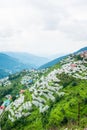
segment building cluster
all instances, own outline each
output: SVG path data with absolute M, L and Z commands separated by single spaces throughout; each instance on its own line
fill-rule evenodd
M 0 86 L 6 86 L 11 85 L 11 82 L 10 82 L 8 77 L 1 79 L 0 80 Z
M 43 113 L 48 110 L 50 106 L 49 106 L 48 102 L 50 101 L 55 102 L 55 95 L 62 96 L 64 95 L 64 92 L 61 92 L 58 90 L 62 89 L 62 85 L 61 87 L 58 83 L 61 81 L 60 80 L 56 78 L 56 72 L 55 70 L 49 74 L 48 75 L 47 77 L 42 76 L 39 82 L 38 80 L 34 85 L 35 86 L 33 86 L 28 89 L 29 93 L 30 95 L 31 93 L 32 100 L 30 101 L 25 101 L 25 95 L 21 93 L 20 92 L 20 97 L 17 98 L 19 99 L 17 99 L 9 105 L 6 107 L 5 111 L 9 111 L 9 116 L 8 116 L 9 118 L 12 122 L 16 120 L 15 119 L 21 118 L 23 116 L 28 116 L 32 114 L 33 108 L 34 107 L 38 108 L 40 113 Z M 51 82 L 53 83 L 51 83 L 52 85 L 52 86 L 48 84 Z M 55 84 L 52 82 L 55 82 L 56 81 L 57 83 Z
M 71 75 L 76 78 L 83 79 L 87 79 L 87 66 L 85 64 L 85 60 L 81 60 L 75 61 L 74 59 L 70 59 L 70 57 L 68 58 L 64 61 L 64 65 L 62 60 L 62 64 L 63 64 L 61 68 L 62 69 L 58 69 L 57 72 L 58 73 L 60 74 L 64 72 L 65 73 Z
M 36 70 L 29 70 L 26 75 L 22 77 L 21 82 L 22 85 L 28 85 L 33 83 L 34 81 L 35 83 L 36 78 L 37 80 L 39 76 L 39 72 Z
M 22 77 L 21 84 L 26 85 L 24 84 L 28 85 L 30 82 L 31 84 L 33 80 L 32 80 L 31 76 L 25 75 L 26 76 Z
M 43 75 L 42 77 L 35 82 L 32 86 L 28 88 L 28 91 L 31 96 L 31 100 L 26 101 L 25 99 L 25 95 L 22 93 L 26 91 L 27 90 L 23 91 L 23 89 L 20 93 L 20 96 L 13 102 L 8 105 L 7 106 L 5 110 L 5 111 L 9 111 L 9 118 L 12 122 L 19 118 L 21 118 L 23 116 L 27 116 L 31 115 L 34 107 L 38 108 L 40 113 L 43 113 L 48 110 L 50 106 L 49 101 L 54 102 L 56 101 L 56 96 L 64 96 L 64 94 L 66 93 L 62 92 L 62 86 L 60 86 L 60 79 L 56 78 L 57 74 L 66 73 L 66 74 L 71 75 L 76 78 L 83 79 L 87 79 L 87 68 L 84 63 L 83 65 L 83 60 L 79 60 L 77 61 L 69 56 L 69 57 L 62 61 L 61 62 L 62 65 L 61 68 L 57 69 L 55 69 L 52 71 L 46 76 Z M 33 79 L 36 77 L 38 77 L 38 73 L 37 71 L 35 75 L 32 75 L 32 79 L 31 78 L 30 74 L 27 75 L 22 78 L 21 83 L 23 84 L 27 84 Z M 0 115 L 3 111 L 1 108 Z
M 6 107 L 10 105 L 12 97 L 11 95 L 7 95 L 4 97 L 5 99 L 0 107 L 0 116 L 2 114 Z
M 87 51 L 85 51 L 80 54 L 80 55 L 82 58 L 86 58 L 87 60 Z

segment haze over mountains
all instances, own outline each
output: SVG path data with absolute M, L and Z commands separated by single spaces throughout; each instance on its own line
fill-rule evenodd
M 31 68 L 33 67 L 31 66 L 29 66 L 24 64 L 20 62 L 16 59 L 7 55 L 3 53 L 0 53 L 0 78 L 2 78 L 9 75 L 10 74 L 21 71 L 22 70 L 28 68 L 26 69 Z
M 42 65 L 48 62 L 50 60 L 48 58 L 37 56 L 29 53 L 23 52 L 5 52 L 6 55 L 7 53 L 7 55 L 17 59 L 22 63 L 29 65 L 30 65 L 34 68 L 37 68 Z
M 0 53 L 0 78 L 2 78 L 8 76 L 10 74 L 18 72 L 24 69 L 32 69 L 32 68 L 36 69 L 42 65 L 48 62 L 49 60 L 49 59 L 42 57 L 36 56 L 31 54 L 19 52 L 3 52 L 5 53 Z
M 67 56 L 68 55 L 66 55 L 59 57 L 58 57 L 53 60 L 50 59 L 52 59 L 52 55 L 49 60 L 49 58 L 48 58 L 36 56 L 32 54 L 21 52 L 3 52 L 5 53 L 0 53 L 0 78 L 2 78 L 8 76 L 8 75 L 13 73 L 18 72 L 24 69 L 32 69 L 32 68 L 36 69 L 40 68 L 38 69 L 42 69 L 50 67 L 54 65 L 60 61 Z M 82 48 L 79 50 L 73 53 L 79 53 L 79 52 L 87 50 L 87 47 L 83 47 L 85 48 Z M 56 57 L 56 56 L 57 55 L 53 56 Z

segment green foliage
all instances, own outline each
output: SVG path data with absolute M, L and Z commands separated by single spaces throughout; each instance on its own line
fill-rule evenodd
M 84 99 L 84 104 L 87 105 L 87 97 L 85 98 Z
M 32 97 L 30 92 L 28 91 L 30 90 L 26 90 L 24 94 L 25 96 L 25 102 L 28 101 L 32 101 Z
M 12 96 L 13 102 L 16 98 L 16 95 L 19 94 L 19 93 L 21 89 L 25 89 L 27 88 L 23 85 L 21 85 L 20 81 L 23 75 L 25 75 L 25 73 L 22 73 L 21 71 L 21 73 L 10 75 L 9 78 L 11 81 L 11 85 L 5 86 L 0 86 L 0 106 L 2 104 L 3 100 L 3 99 L 7 94 L 11 94 Z
M 62 73 L 60 74 L 58 74 L 57 77 L 61 80 L 60 83 L 62 85 L 64 86 L 62 87 L 67 87 L 70 83 L 72 86 L 76 86 L 78 83 L 79 81 L 80 80 L 73 77 L 68 75 L 69 74 Z
M 78 129 L 76 130 L 82 130 L 87 127 L 87 81 L 74 78 L 74 77 L 64 73 L 60 74 L 57 74 L 57 78 L 60 79 L 60 85 L 63 85 L 63 87 L 62 91 L 65 93 L 63 97 L 60 97 L 56 94 L 54 94 L 55 98 L 55 102 L 54 103 L 50 100 L 47 100 L 47 105 L 49 105 L 49 109 L 45 112 L 44 113 L 40 113 L 38 109 L 34 106 L 33 105 L 33 109 L 31 113 L 32 114 L 27 117 L 23 117 L 17 120 L 13 123 L 8 120 L 7 115 L 5 115 L 2 121 L 2 130 L 8 130 L 6 129 L 17 130 L 63 130 L 66 128 L 70 129 L 69 130 L 73 129 L 72 130 Z M 14 96 L 19 93 L 20 89 L 22 89 L 26 87 L 20 84 L 21 74 L 20 76 L 12 79 L 12 86 L 8 86 L 6 91 L 9 91 L 7 90 L 11 89 L 10 91 L 12 94 Z M 52 71 L 56 68 L 60 68 L 61 66 L 61 64 L 59 63 L 52 67 L 47 70 L 46 73 L 43 73 L 44 76 L 46 76 Z M 24 94 L 25 98 L 25 102 L 28 101 L 32 101 L 32 97 L 30 92 L 26 89 L 25 93 Z M 55 85 L 55 82 L 49 82 L 50 87 L 51 86 Z M 4 88 L 0 88 L 2 92 L 3 96 L 4 95 L 7 93 L 4 94 Z M 42 73 L 39 73 L 39 80 L 42 75 Z M 75 57 L 75 60 L 78 60 L 79 58 L 80 57 Z M 78 115 L 79 117 L 79 126 L 78 123 Z
M 5 95 L 10 94 L 8 93 L 13 91 L 11 90 L 13 90 L 11 86 L 8 86 L 4 87 L 0 87 L 0 106 L 2 103 L 3 99 Z
M 2 130 L 8 130 L 12 128 L 13 124 L 12 122 L 8 120 L 8 112 L 6 112 L 5 111 L 4 116 L 0 117 L 0 122 Z M 6 121 L 6 122 L 5 123 L 5 121 Z
M 76 55 L 74 56 L 75 60 L 83 60 L 83 59 L 80 55 Z

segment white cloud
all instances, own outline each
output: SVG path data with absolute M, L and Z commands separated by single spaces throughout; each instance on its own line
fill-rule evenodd
M 87 1 L 85 0 L 63 0 L 59 1 L 55 0 L 27 0 L 0 0 L 0 51 L 26 51 L 31 53 L 42 54 L 52 54 L 73 51 L 80 48 L 80 47 L 87 46 Z

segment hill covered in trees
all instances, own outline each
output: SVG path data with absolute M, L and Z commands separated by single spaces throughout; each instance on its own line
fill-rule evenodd
M 23 70 L 24 69 L 31 69 L 32 68 L 31 64 L 30 66 L 22 63 L 23 62 L 20 62 L 16 59 L 3 53 L 0 53 L 0 78 L 3 78 L 9 75 L 10 74 L 12 74 Z
M 35 71 L 37 70 L 28 71 L 20 73 L 19 74 L 18 76 L 10 76 L 8 80 L 12 83 L 7 87 L 15 88 L 11 91 L 7 91 L 9 92 L 7 93 L 16 98 L 10 100 L 10 104 L 6 106 L 4 106 L 4 109 L 1 109 L 0 114 L 1 124 L 2 130 L 8 130 L 6 129 L 17 130 L 29 130 L 27 129 L 36 130 L 65 130 L 65 129 L 69 130 L 73 129 L 74 130 L 83 130 L 87 128 L 87 51 L 81 51 L 81 52 L 74 54 L 69 55 L 62 60 L 58 63 L 49 68 L 42 70 Z M 7 96 L 3 94 L 2 98 L 2 102 L 6 101 L 5 97 Z M 3 106 L 3 102 L 2 105 L 0 106 Z M 3 88 L 3 86 L 0 87 Z

